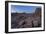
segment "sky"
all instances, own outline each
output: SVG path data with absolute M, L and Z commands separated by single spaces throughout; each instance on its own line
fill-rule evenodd
M 17 5 L 11 5 L 11 13 L 17 13 L 15 12 L 20 13 L 26 12 L 24 13 L 32 13 L 36 11 L 34 10 L 40 6 L 29 6 Z

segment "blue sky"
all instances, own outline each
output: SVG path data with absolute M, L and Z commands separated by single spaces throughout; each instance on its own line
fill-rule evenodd
M 36 11 L 34 10 L 40 6 L 28 6 L 16 5 L 11 5 L 11 13 L 17 13 L 15 12 L 21 13 L 25 12 L 26 13 L 32 13 Z

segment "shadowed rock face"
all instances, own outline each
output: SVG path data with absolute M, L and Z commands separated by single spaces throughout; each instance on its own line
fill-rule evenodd
M 28 28 L 37 27 L 41 27 L 41 8 L 36 8 L 35 13 L 30 14 L 24 13 L 12 13 L 11 16 L 11 28 Z

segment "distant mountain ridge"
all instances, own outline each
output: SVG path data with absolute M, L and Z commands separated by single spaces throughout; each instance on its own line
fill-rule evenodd
M 35 13 L 11 13 L 11 16 L 40 16 L 41 14 L 41 8 L 36 8 Z

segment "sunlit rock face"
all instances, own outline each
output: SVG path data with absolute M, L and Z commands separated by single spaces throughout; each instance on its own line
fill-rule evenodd
M 36 8 L 35 13 L 30 14 L 24 13 L 12 13 L 11 16 L 11 28 L 30 28 L 37 27 L 41 27 L 41 8 Z

